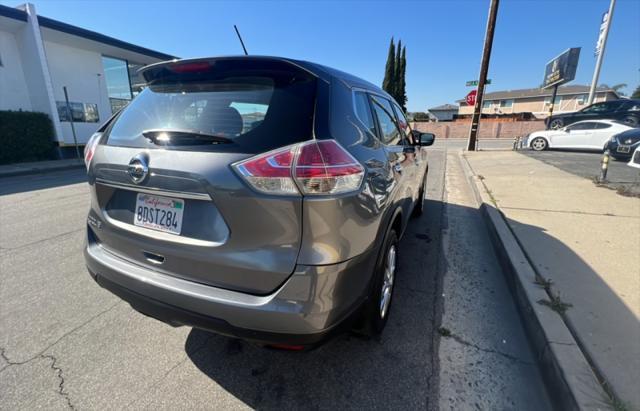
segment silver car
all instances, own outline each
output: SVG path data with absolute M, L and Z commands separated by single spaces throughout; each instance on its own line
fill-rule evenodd
M 388 94 L 364 80 L 318 64 L 282 58 L 244 56 L 173 61 L 150 65 L 141 70 L 148 85 L 130 104 L 101 127 L 84 148 L 91 194 L 91 206 L 87 220 L 86 266 L 97 283 L 127 301 L 136 310 L 170 324 L 192 326 L 269 345 L 297 349 L 315 345 L 347 326 L 369 335 L 381 333 L 390 314 L 401 237 L 412 215 L 422 213 L 428 165 L 424 147 L 433 144 L 434 135 L 412 131 L 402 110 Z

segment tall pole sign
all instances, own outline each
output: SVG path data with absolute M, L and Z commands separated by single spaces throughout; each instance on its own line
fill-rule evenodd
M 587 105 L 592 104 L 595 97 L 595 93 L 598 80 L 605 51 L 606 44 L 613 14 L 615 4 L 615 0 L 610 0 L 610 6 L 608 11 L 603 16 L 600 28 L 600 32 L 596 46 L 595 54 L 597 58 L 592 81 L 587 102 Z
M 573 80 L 575 76 L 580 53 L 580 48 L 570 48 L 547 63 L 544 76 L 543 84 L 543 88 L 553 88 L 552 94 L 550 102 L 549 115 L 547 123 L 551 129 L 555 127 L 552 118 L 558 87 L 559 86 Z
M 474 108 L 469 135 L 467 150 L 472 151 L 476 151 L 477 141 L 477 136 L 481 114 L 481 107 L 488 71 L 496 21 L 498 8 L 499 4 L 499 0 L 491 0 L 488 19 L 481 65 L 477 93 L 475 96 Z

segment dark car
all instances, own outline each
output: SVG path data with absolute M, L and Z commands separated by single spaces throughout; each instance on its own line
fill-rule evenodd
M 92 201 L 87 221 L 86 265 L 97 283 L 131 304 L 134 309 L 173 325 L 187 325 L 294 350 L 315 344 L 347 324 L 368 335 L 381 333 L 390 314 L 401 236 L 411 223 L 410 216 L 422 213 L 428 167 L 425 147 L 433 143 L 435 135 L 412 130 L 400 106 L 381 88 L 349 74 L 310 62 L 281 58 L 245 56 L 172 61 L 150 65 L 141 70 L 148 86 L 88 143 L 85 157 Z
M 570 124 L 580 121 L 587 120 L 603 119 L 618 120 L 632 127 L 637 127 L 640 123 L 640 100 L 634 99 L 621 99 L 595 103 L 576 112 L 571 113 L 555 114 L 551 117 L 546 119 L 545 122 L 547 129 L 559 129 Z
M 640 144 L 640 128 L 637 128 L 628 130 L 613 136 L 608 143 L 607 148 L 614 159 L 621 160 L 626 160 L 630 159 L 634 151 Z

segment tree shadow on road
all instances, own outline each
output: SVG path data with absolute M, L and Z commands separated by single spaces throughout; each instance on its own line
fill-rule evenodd
M 87 181 L 86 173 L 84 169 L 75 169 L 73 170 L 59 171 L 48 173 L 11 177 L 4 177 L 0 178 L 0 195 L 6 195 L 51 188 L 80 183 Z

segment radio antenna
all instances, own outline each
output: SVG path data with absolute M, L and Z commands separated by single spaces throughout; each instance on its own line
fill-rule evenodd
M 248 55 L 248 53 L 242 38 L 238 29 L 236 25 L 234 25 L 234 28 L 241 44 L 245 55 Z

